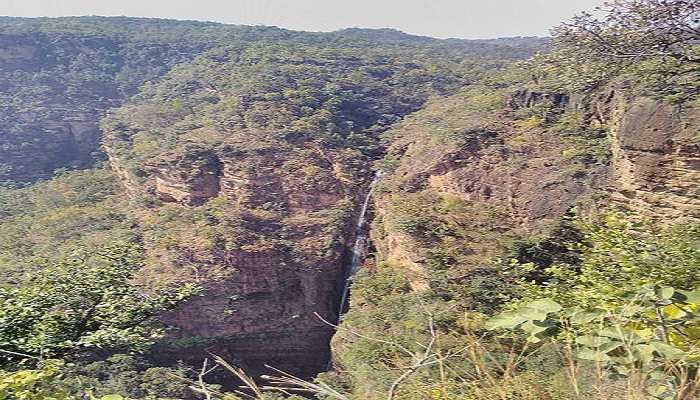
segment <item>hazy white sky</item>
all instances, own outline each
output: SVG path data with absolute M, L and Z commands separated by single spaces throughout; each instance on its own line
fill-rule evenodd
M 601 4 L 603 0 L 0 0 L 0 15 L 22 16 L 118 15 L 203 20 L 252 25 L 272 25 L 296 30 L 319 31 L 329 31 L 349 27 L 388 27 L 400 29 L 409 33 L 438 37 L 485 38 L 508 36 L 546 35 L 551 27 L 583 10 L 589 10 Z

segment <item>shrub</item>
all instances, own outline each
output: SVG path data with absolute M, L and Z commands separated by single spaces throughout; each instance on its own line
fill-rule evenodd
M 134 351 L 142 350 L 156 339 L 162 332 L 155 317 L 161 312 L 171 309 L 196 292 L 196 288 L 189 284 L 177 287 L 149 288 L 139 286 L 133 282 L 134 274 L 144 265 L 141 250 L 138 246 L 126 243 L 116 243 L 104 247 L 94 254 L 76 252 L 72 258 L 55 264 L 35 274 L 32 279 L 22 286 L 0 289 L 0 347 L 8 351 L 29 356 L 28 361 L 51 357 L 63 357 L 74 356 L 88 350 L 102 349 Z M 11 366 L 15 364 L 17 357 L 6 354 L 1 364 Z

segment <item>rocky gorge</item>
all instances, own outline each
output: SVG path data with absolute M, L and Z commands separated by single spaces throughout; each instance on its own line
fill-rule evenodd
M 203 23 L 129 19 L 111 21 L 106 33 L 96 28 L 107 22 L 92 17 L 43 21 L 3 20 L 0 35 L 0 197 L 7 210 L 0 210 L 0 268 L 10 272 L 2 285 L 16 285 L 26 279 L 14 264 L 29 260 L 42 267 L 72 252 L 68 245 L 86 245 L 89 251 L 115 238 L 136 243 L 145 261 L 134 280 L 145 291 L 194 285 L 198 294 L 156 316 L 166 331 L 144 355 L 157 366 L 198 365 L 216 354 L 256 377 L 269 372 L 268 365 L 309 380 L 333 367 L 329 377 L 349 366 L 356 355 L 348 348 L 357 338 L 349 328 L 335 331 L 347 310 L 350 323 L 383 324 L 388 317 L 363 312 L 382 300 L 367 290 L 372 280 L 390 295 L 398 283 L 382 278 L 381 268 L 390 268 L 392 278 L 405 280 L 404 295 L 457 300 L 466 286 L 503 286 L 494 260 L 515 259 L 516 243 L 534 243 L 560 257 L 570 256 L 556 240 L 571 234 L 569 219 L 613 210 L 660 223 L 697 223 L 700 218 L 700 107 L 697 100 L 670 101 L 641 91 L 632 80 L 616 79 L 586 91 L 548 88 L 515 63 L 546 47 L 538 37 L 469 41 L 423 38 L 389 30 L 348 30 L 325 34 Z M 491 312 L 492 303 L 467 299 L 458 305 L 468 312 Z M 16 226 L 30 226 L 47 232 L 29 234 Z M 135 30 L 125 35 L 118 23 L 129 23 Z M 359 297 L 352 297 L 355 279 L 359 279 Z M 12 245 L 25 236 L 28 247 Z M 214 380 L 224 382 L 231 377 L 223 373 Z M 83 184 L 88 195 L 75 194 Z

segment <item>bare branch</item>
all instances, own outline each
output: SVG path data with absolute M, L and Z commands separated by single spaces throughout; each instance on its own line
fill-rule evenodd
M 429 313 L 428 318 L 428 328 L 431 337 L 427 346 L 425 346 L 425 350 L 422 355 L 395 380 L 392 383 L 389 389 L 387 397 L 388 400 L 393 400 L 398 388 L 404 380 L 422 368 L 435 363 L 439 362 L 439 360 L 432 360 L 438 355 L 433 353 L 433 347 L 437 340 L 437 335 L 434 326 L 433 316 Z
M 26 358 L 37 359 L 42 359 L 39 357 L 23 353 L 5 350 L 0 349 L 0 353 L 4 353 L 6 354 L 18 356 Z

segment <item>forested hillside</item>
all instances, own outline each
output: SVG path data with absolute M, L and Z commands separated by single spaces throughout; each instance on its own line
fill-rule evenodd
M 700 263 L 700 90 L 698 5 L 691 1 L 619 0 L 597 15 L 582 14 L 554 29 L 552 39 L 439 40 L 388 29 L 346 29 L 330 33 L 295 32 L 277 28 L 120 17 L 0 18 L 0 399 L 222 399 L 255 398 L 521 400 L 693 399 L 697 397 Z
M 385 172 L 375 190 L 375 217 L 372 228 L 375 268 L 366 268 L 354 283 L 350 309 L 332 343 L 337 368 L 319 378 L 355 398 L 442 399 L 692 399 L 697 397 L 697 267 L 700 263 L 698 157 L 700 153 L 698 45 L 698 6 L 689 2 L 620 2 L 601 22 L 585 14 L 556 29 L 552 51 L 497 72 L 453 96 L 431 102 L 382 135 L 388 154 L 375 165 Z
M 397 33 L 386 39 L 380 31 L 369 30 L 366 34 L 356 35 L 352 31 L 327 34 L 296 32 L 270 27 L 235 26 L 212 23 L 147 19 L 90 17 L 29 19 L 0 17 L 0 105 L 2 112 L 0 181 L 7 185 L 17 185 L 51 177 L 54 171 L 61 168 L 86 168 L 105 158 L 99 153 L 100 132 L 97 123 L 107 109 L 119 105 L 136 93 L 141 85 L 165 74 L 176 65 L 193 59 L 207 50 L 223 45 L 289 41 L 335 47 L 350 47 L 395 46 L 413 48 L 412 52 L 425 51 L 446 54 L 508 58 L 527 57 L 544 43 L 539 39 L 522 39 L 527 45 L 486 41 L 459 41 L 449 42 Z

